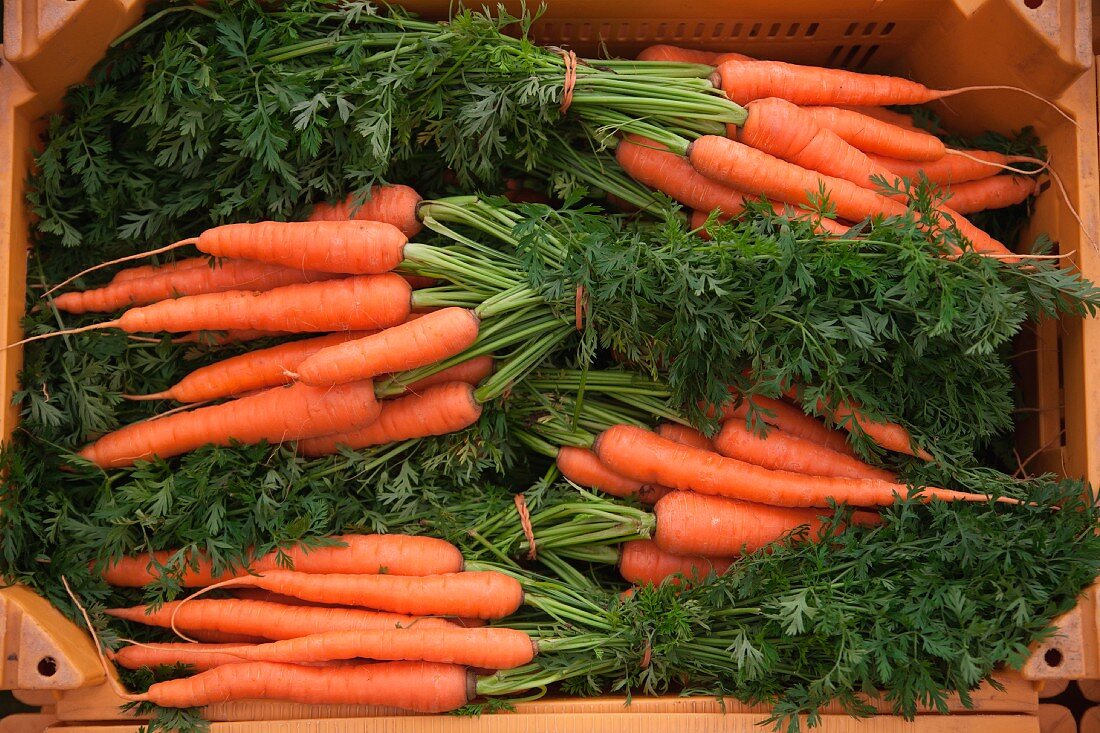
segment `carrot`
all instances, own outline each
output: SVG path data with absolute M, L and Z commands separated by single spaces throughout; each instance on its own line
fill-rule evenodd
M 170 331 L 245 329 L 292 332 L 321 332 L 385 328 L 401 323 L 409 316 L 412 305 L 412 293 L 407 282 L 399 276 L 390 274 L 355 276 L 327 282 L 291 285 L 262 292 L 235 291 L 181 297 L 127 310 L 117 319 L 79 328 L 53 332 L 25 339 L 3 348 L 62 335 L 116 327 L 130 333 Z
M 534 641 L 524 632 L 506 628 L 488 627 L 469 629 L 452 626 L 441 628 L 406 628 L 324 632 L 294 639 L 256 645 L 228 645 L 196 651 L 193 644 L 159 644 L 140 652 L 130 652 L 128 659 L 118 660 L 123 666 L 156 657 L 159 664 L 202 662 L 201 656 L 213 657 L 205 666 L 210 667 L 246 661 L 305 663 L 336 661 L 360 658 L 382 661 L 422 661 L 458 664 L 495 669 L 510 669 L 532 662 L 537 651 Z
M 728 138 L 715 136 L 702 136 L 689 145 L 688 155 L 693 167 L 701 173 L 724 184 L 746 190 L 759 191 L 770 198 L 794 204 L 812 205 L 812 199 L 823 185 L 829 195 L 829 199 L 840 218 L 857 221 L 869 216 L 904 216 L 908 212 L 903 204 L 846 180 L 823 175 L 784 161 Z M 960 216 L 954 216 L 954 220 L 960 234 L 970 240 L 976 251 L 1000 255 L 1013 256 L 1007 248 Z M 950 214 L 950 210 L 945 208 L 943 213 Z
M 217 667 L 190 677 L 155 683 L 142 695 L 126 695 L 128 700 L 154 703 L 162 707 L 185 708 L 232 701 L 260 699 L 319 704 L 387 705 L 422 713 L 439 713 L 457 709 L 471 700 L 475 693 L 475 678 L 462 666 L 425 662 L 351 663 L 333 667 L 317 667 L 267 662 L 248 662 Z
M 649 485 L 630 479 L 611 470 L 601 462 L 591 450 L 575 447 L 566 446 L 559 448 L 555 464 L 565 478 L 583 487 L 597 489 L 610 495 L 625 498 L 634 498 L 644 503 L 654 503 L 669 490 L 662 487 Z
M 330 538 L 341 542 L 339 546 L 310 547 L 298 544 L 268 553 L 251 561 L 248 567 L 214 576 L 210 561 L 204 557 L 188 556 L 188 568 L 180 580 L 184 587 L 202 587 L 233 577 L 291 566 L 296 571 L 306 573 L 352 573 L 418 576 L 457 572 L 463 568 L 463 557 L 454 545 L 441 539 L 424 536 L 369 534 L 345 534 Z M 161 576 L 155 567 L 167 565 L 175 551 L 159 551 L 149 555 L 125 557 L 115 564 L 101 570 L 101 576 L 108 584 L 123 587 L 142 587 L 155 581 Z
M 264 637 L 241 634 L 231 634 L 214 630 L 194 631 L 194 630 L 189 633 L 197 642 L 227 644 L 235 645 L 257 643 L 268 641 Z
M 636 540 L 624 543 L 620 551 L 619 572 L 624 579 L 636 585 L 659 585 L 666 581 L 679 585 L 684 579 L 697 582 L 703 580 L 711 573 L 721 575 L 730 567 L 731 560 L 723 558 L 675 555 L 662 550 L 653 540 Z
M 816 509 L 779 507 L 677 490 L 662 498 L 654 508 L 657 519 L 655 541 L 658 547 L 673 554 L 730 557 L 752 552 L 782 539 L 801 527 L 807 527 L 807 538 L 817 538 L 823 521 L 823 511 Z M 871 512 L 855 512 L 853 523 L 870 524 L 878 521 L 878 515 Z
M 338 432 L 300 441 L 297 448 L 301 454 L 312 457 L 335 454 L 342 445 L 354 449 L 455 432 L 470 426 L 480 418 L 482 406 L 474 397 L 474 387 L 464 382 L 451 382 L 428 387 L 420 392 L 382 402 L 379 417 L 358 430 Z
M 301 361 L 297 370 L 299 379 L 306 384 L 317 386 L 341 384 L 382 374 L 409 370 L 433 364 L 455 355 L 472 345 L 478 335 L 480 321 L 473 311 L 458 307 L 449 307 L 424 315 L 416 320 L 392 327 L 364 337 L 325 347 Z
M 293 335 L 289 332 L 283 331 L 271 331 L 251 329 L 227 329 L 225 330 L 204 330 L 194 331 L 171 339 L 171 343 L 175 344 L 196 343 L 203 345 L 216 346 L 240 343 L 267 338 L 272 338 Z M 150 339 L 157 342 L 161 339 Z
M 242 354 L 195 370 L 167 390 L 151 394 L 122 396 L 134 400 L 158 400 L 169 399 L 181 402 L 202 402 L 237 395 L 254 390 L 290 383 L 291 379 L 286 372 L 294 370 L 308 357 L 327 347 L 363 337 L 373 331 L 345 331 L 314 338 L 290 342 Z
M 751 399 L 756 408 L 756 417 L 765 423 L 781 430 L 788 434 L 825 447 L 831 450 L 854 457 L 855 453 L 848 444 L 844 434 L 830 428 L 798 408 L 777 399 L 754 395 Z M 721 418 L 724 423 L 738 417 L 746 425 L 749 408 L 747 400 L 738 405 L 729 402 L 723 409 Z
M 232 596 L 237 599 L 246 600 L 261 601 L 285 605 L 296 606 L 300 606 L 323 607 L 322 604 L 317 604 L 299 599 L 274 593 L 260 589 L 250 588 L 240 588 L 234 590 Z M 193 632 L 191 636 L 198 638 Z
M 1021 203 L 1036 192 L 1036 184 L 1033 179 L 1008 175 L 999 175 L 979 180 L 949 185 L 946 192 L 949 196 L 946 202 L 953 211 L 964 214 L 991 209 L 1003 208 Z
M 417 627 L 422 628 L 442 628 L 454 625 L 446 619 L 414 616 L 358 609 L 315 606 L 294 606 L 262 601 L 229 599 L 225 600 L 200 600 L 166 602 L 155 610 L 141 606 L 106 610 L 109 615 L 131 622 L 166 628 L 174 627 L 188 634 L 210 632 L 253 635 L 275 640 L 288 639 L 329 631 Z
M 278 387 L 233 401 L 166 416 L 157 420 L 132 424 L 104 436 L 80 451 L 80 456 L 103 468 L 115 468 L 133 465 L 136 461 L 176 456 L 208 444 L 227 446 L 235 442 L 247 444 L 290 441 L 349 430 L 373 421 L 380 412 L 371 381 L 364 381 L 326 388 L 297 384 L 286 387 Z
M 487 619 L 503 618 L 517 610 L 523 602 L 523 591 L 518 581 L 511 577 L 495 571 L 471 571 L 413 577 L 387 575 L 313 574 L 282 570 L 271 570 L 260 574 L 231 578 L 209 588 L 249 586 L 324 604 L 358 606 L 376 610 L 425 616 L 448 615 Z
M 891 472 L 871 466 L 858 459 L 795 436 L 773 427 L 768 430 L 766 437 L 762 437 L 751 430 L 741 420 L 728 420 L 714 440 L 717 451 L 725 456 L 767 468 L 794 472 L 808 475 L 874 479 L 891 482 L 896 481 L 896 476 Z
M 695 447 L 704 450 L 715 450 L 714 443 L 702 433 L 695 429 L 678 423 L 663 422 L 655 429 L 658 435 L 674 442 Z
M 784 62 L 749 59 L 729 59 L 719 64 L 716 73 L 715 85 L 723 89 L 729 99 L 739 104 L 765 97 L 781 97 L 799 105 L 865 106 L 921 104 L 968 91 L 1003 89 L 1020 92 L 1051 104 L 1041 96 L 1020 88 L 1001 85 L 987 85 L 966 87 L 949 90 L 934 90 L 916 82 L 897 77 L 866 74 L 844 70 L 792 64 Z
M 884 169 L 915 182 L 923 175 L 936 184 L 952 184 L 988 178 L 998 173 L 1001 166 L 1006 166 L 1019 161 L 1014 157 L 991 151 L 975 150 L 962 150 L 952 152 L 935 161 L 918 161 L 906 160 L 867 153 L 874 163 Z
M 412 274 L 402 273 L 397 273 L 409 283 L 411 289 L 416 290 L 436 286 L 439 282 L 437 279 L 429 277 Z
M 109 656 L 119 666 L 127 669 L 154 668 L 160 665 L 186 664 L 198 671 L 208 670 L 226 664 L 238 664 L 243 661 L 241 657 L 235 656 L 232 652 L 243 648 L 247 645 L 232 643 L 156 643 L 152 644 L 133 644 L 123 647 Z
M 708 212 L 719 210 L 726 220 L 740 214 L 744 209 L 745 195 L 738 190 L 702 175 L 683 157 L 663 149 L 660 144 L 635 135 L 631 135 L 617 144 L 616 158 L 625 171 L 638 182 L 661 191 L 676 200 L 696 210 Z M 843 233 L 848 229 L 824 218 L 816 219 L 824 230 L 833 233 Z M 780 204 L 773 204 L 773 208 L 780 215 L 787 216 L 789 212 Z
M 845 236 L 851 227 L 848 224 L 822 216 L 818 216 L 815 212 L 797 209 L 780 204 L 773 204 L 772 207 L 778 214 L 791 219 L 812 217 L 815 230 L 818 234 L 837 236 Z M 690 227 L 694 230 L 698 230 L 697 235 L 704 240 L 711 240 L 711 233 L 704 228 L 710 213 L 697 210 L 692 210 L 690 221 Z M 724 215 L 718 217 L 720 222 L 729 221 L 732 217 Z
M 297 283 L 316 282 L 333 279 L 340 276 L 249 260 L 216 260 L 212 258 L 197 258 L 201 264 L 196 266 L 175 268 L 167 272 L 156 273 L 112 283 L 102 288 L 65 293 L 54 298 L 54 303 L 60 310 L 73 313 L 108 312 L 135 305 L 148 305 L 165 299 L 183 296 L 239 290 L 262 291 Z
M 916 124 L 912 116 L 908 114 L 897 112 L 881 106 L 847 106 L 839 108 L 855 112 L 860 114 L 910 131 L 927 132 Z
M 731 52 L 717 52 L 683 48 L 671 45 L 657 44 L 643 49 L 635 59 L 641 61 L 657 61 L 698 64 L 716 66 L 726 60 L 735 59 L 749 59 L 750 57 Z
M 413 189 L 403 185 L 372 186 L 369 198 L 356 208 L 355 196 L 351 195 L 341 202 L 334 204 L 320 203 L 316 205 L 308 218 L 312 221 L 332 221 L 353 219 L 385 222 L 398 228 L 409 238 L 414 236 L 423 228 L 416 212 L 422 197 Z
M 940 139 L 926 132 L 909 128 L 871 117 L 858 111 L 824 106 L 808 106 L 801 109 L 818 125 L 831 131 L 858 150 L 910 161 L 935 161 L 943 158 L 947 148 Z
M 463 382 L 476 386 L 494 372 L 494 361 L 492 356 L 484 355 L 469 359 L 447 368 L 427 377 L 412 382 L 405 387 L 407 393 L 415 393 L 435 385 L 450 382 Z
M 594 444 L 595 454 L 610 468 L 638 481 L 660 484 L 672 488 L 779 506 L 806 507 L 827 507 L 830 501 L 843 502 L 855 506 L 887 506 L 910 492 L 906 486 L 881 480 L 810 476 L 784 471 L 771 470 L 666 440 L 647 430 L 627 425 L 617 425 L 601 433 Z M 967 501 L 989 501 L 991 496 L 970 494 L 933 487 L 922 487 L 919 494 L 922 498 Z M 997 501 L 1019 503 L 1002 497 Z

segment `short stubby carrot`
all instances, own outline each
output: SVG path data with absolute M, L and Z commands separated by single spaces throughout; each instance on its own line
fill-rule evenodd
M 305 360 L 322 349 L 366 336 L 377 331 L 343 331 L 318 337 L 290 342 L 238 355 L 195 370 L 164 392 L 141 395 L 127 395 L 128 399 L 149 400 L 169 399 L 181 402 L 202 402 L 240 394 L 254 390 L 290 383 L 293 379 L 286 373 L 296 369 Z
M 182 454 L 208 444 L 227 446 L 235 442 L 246 444 L 284 442 L 349 430 L 377 419 L 380 409 L 370 380 L 327 388 L 296 384 L 286 387 L 277 387 L 233 401 L 166 416 L 157 420 L 135 423 L 108 434 L 81 450 L 79 455 L 103 468 L 119 468 L 156 457 L 163 459 Z
M 656 429 L 657 434 L 667 439 L 675 442 L 705 450 L 715 450 L 712 440 L 699 431 L 683 424 L 668 422 L 662 422 Z
M 680 584 L 684 580 L 698 582 L 703 580 L 711 574 L 721 575 L 731 566 L 732 560 L 725 558 L 677 555 L 664 551 L 653 540 L 635 540 L 624 543 L 620 549 L 619 572 L 624 579 L 636 585 L 659 585 L 665 581 Z
M 458 307 L 450 307 L 426 314 L 416 319 L 361 338 L 323 348 L 301 361 L 297 370 L 299 378 L 303 383 L 318 386 L 334 385 L 393 372 L 404 371 L 433 364 L 455 355 L 472 345 L 478 336 L 480 321 L 473 311 Z
M 430 662 L 347 663 L 337 667 L 311 666 L 269 662 L 247 662 L 217 667 L 190 677 L 155 683 L 143 694 L 125 696 L 128 700 L 150 702 L 162 707 L 183 708 L 235 701 L 256 699 L 317 704 L 385 705 L 422 713 L 441 713 L 457 709 L 471 700 L 476 692 L 476 680 L 464 667 Z
M 569 446 L 559 448 L 556 460 L 556 465 L 564 477 L 582 487 L 596 489 L 613 496 L 624 498 L 633 498 L 644 503 L 653 504 L 669 490 L 659 486 L 648 485 L 628 478 L 613 471 L 603 464 L 592 450 Z
M 282 594 L 326 604 L 363 607 L 375 610 L 424 616 L 461 616 L 485 619 L 503 618 L 517 610 L 523 602 L 523 591 L 518 581 L 507 575 L 493 571 L 471 571 L 414 577 L 381 575 L 313 574 L 273 569 L 260 574 L 235 578 L 222 582 L 221 587 L 252 586 Z
M 403 185 L 379 185 L 371 188 L 369 198 L 365 199 L 361 205 L 356 206 L 356 195 L 350 195 L 344 200 L 336 204 L 318 203 L 308 218 L 313 221 L 365 220 L 383 222 L 393 225 L 402 231 L 406 237 L 413 237 L 421 230 L 422 225 L 417 215 L 417 209 L 422 197 L 413 189 Z
M 382 401 L 379 418 L 357 430 L 335 433 L 300 441 L 297 447 L 302 455 L 313 457 L 338 453 L 341 446 L 353 449 L 456 432 L 467 428 L 478 420 L 483 407 L 475 398 L 473 385 L 463 382 L 451 382 L 432 386 L 396 399 Z
M 768 429 L 766 436 L 762 436 L 749 429 L 742 420 L 730 420 L 725 422 L 721 430 L 713 441 L 717 451 L 723 455 L 770 469 L 784 470 L 809 475 L 875 479 L 894 482 L 897 478 L 892 472 L 872 466 L 848 454 L 841 453 L 773 427 Z
M 728 138 L 708 135 L 700 137 L 689 146 L 689 159 L 696 170 L 708 177 L 727 185 L 744 190 L 758 191 L 770 198 L 794 204 L 811 205 L 823 186 L 838 216 L 851 221 L 859 221 L 869 216 L 906 216 L 906 205 L 849 181 L 821 174 L 782 160 Z M 944 206 L 941 213 L 951 217 L 951 223 L 940 217 L 944 227 L 954 224 L 960 234 L 971 242 L 977 252 L 1011 256 L 1011 250 Z
M 441 628 L 455 625 L 443 618 L 424 617 L 351 608 L 338 608 L 319 606 L 294 606 L 265 601 L 234 599 L 199 599 L 168 602 L 155 609 L 143 606 L 107 609 L 108 615 L 134 623 L 165 628 L 173 627 L 187 634 L 200 634 L 208 632 L 262 637 L 271 640 L 290 639 L 329 631 L 406 628 Z
M 196 258 L 200 264 L 196 266 L 173 268 L 166 272 L 153 272 L 145 276 L 126 279 L 95 289 L 65 293 L 55 297 L 54 302 L 58 309 L 71 313 L 108 312 L 131 306 L 152 304 L 162 300 L 184 296 L 224 292 L 236 290 L 262 291 L 293 284 L 325 281 L 341 277 L 336 274 L 313 271 L 250 260 L 230 259 Z
M 884 121 L 850 109 L 824 106 L 807 106 L 803 109 L 817 125 L 829 130 L 860 151 L 911 161 L 935 161 L 943 158 L 947 149 L 940 139 L 926 132 Z
M 952 184 L 944 191 L 947 196 L 946 203 L 952 210 L 961 214 L 966 214 L 986 210 L 1003 208 L 1022 203 L 1035 193 L 1036 183 L 1034 179 L 1009 175 L 999 175 L 979 180 Z
M 188 566 L 179 581 L 185 587 L 203 587 L 225 579 L 255 572 L 291 567 L 298 572 L 315 573 L 382 573 L 413 576 L 458 572 L 463 568 L 463 558 L 457 547 L 442 539 L 420 535 L 384 534 L 346 534 L 330 537 L 341 544 L 312 547 L 296 544 L 263 555 L 253 560 L 248 567 L 215 575 L 209 558 L 190 556 L 186 559 Z M 127 556 L 112 565 L 100 569 L 100 575 L 108 584 L 121 587 L 141 587 L 154 582 L 161 577 L 157 567 L 166 565 L 175 553 L 171 551 L 158 551 L 151 555 Z
M 782 539 L 803 527 L 809 540 L 818 536 L 824 519 L 829 512 L 815 509 L 780 507 L 679 490 L 666 496 L 655 507 L 657 522 L 654 538 L 659 548 L 677 555 L 697 555 L 731 557 L 753 552 Z M 877 514 L 861 511 L 858 522 L 865 524 L 878 522 Z
M 617 425 L 601 433 L 594 444 L 594 449 L 600 460 L 612 469 L 638 481 L 658 484 L 679 490 L 696 492 L 778 506 L 803 507 L 827 507 L 831 501 L 862 507 L 886 506 L 910 493 L 905 485 L 878 480 L 809 476 L 786 471 L 772 470 L 669 441 L 649 431 L 629 425 Z M 991 501 L 988 495 L 972 494 L 931 487 L 922 487 L 918 493 L 921 498 L 968 501 Z M 1001 497 L 999 501 L 1014 503 L 1019 502 Z

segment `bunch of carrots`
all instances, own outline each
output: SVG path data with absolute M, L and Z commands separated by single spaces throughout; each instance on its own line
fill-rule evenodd
M 822 231 L 839 235 L 868 218 L 903 215 L 908 202 L 909 186 L 923 179 L 941 188 L 937 227 L 955 227 L 979 252 L 1011 259 L 1012 251 L 966 220 L 965 214 L 1019 204 L 1037 191 L 1034 178 L 999 173 L 1034 174 L 1046 169 L 1045 162 L 1025 156 L 1009 156 L 989 151 L 951 149 L 935 136 L 917 127 L 909 116 L 889 110 L 886 106 L 921 104 L 962 90 L 939 92 L 904 79 L 754 59 L 737 53 L 711 53 L 657 44 L 640 53 L 638 60 L 714 65 L 713 83 L 745 110 L 744 122 L 727 124 L 727 135 L 703 135 L 691 141 L 674 134 L 628 135 L 616 145 L 616 159 L 630 176 L 693 209 L 693 224 L 701 227 L 714 209 L 727 219 L 742 213 L 746 198 L 766 197 L 778 211 L 793 210 L 798 216 L 811 216 Z M 836 219 L 821 214 L 826 201 Z

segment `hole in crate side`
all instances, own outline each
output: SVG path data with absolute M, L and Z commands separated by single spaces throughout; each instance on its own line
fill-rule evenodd
M 880 47 L 877 43 L 868 47 L 866 51 L 859 59 L 854 68 L 860 69 L 864 68 L 868 64 Z
M 854 59 L 863 47 L 858 44 L 851 47 L 845 55 L 842 61 L 838 65 L 846 68 L 851 67 Z
M 805 34 L 807 38 L 815 36 L 820 26 L 819 22 L 811 22 L 807 27 Z
M 1042 6 L 1045 0 L 1024 0 L 1025 6 L 1030 9 L 1036 9 Z
M 848 25 L 843 34 L 844 37 L 850 37 L 854 35 L 859 25 L 857 22 L 853 22 Z
M 882 36 L 890 35 L 896 27 L 896 23 L 892 21 L 886 23 L 883 28 L 880 34 Z
M 866 25 L 863 30 L 862 33 L 863 36 L 870 36 L 874 31 L 877 26 L 877 23 L 871 22 Z
M 1056 648 L 1050 648 L 1043 654 L 1044 661 L 1050 668 L 1058 668 L 1062 663 L 1064 658 L 1062 652 Z
M 795 22 L 790 24 L 787 29 L 786 37 L 790 38 L 796 35 L 800 27 L 800 23 Z
M 58 672 L 58 665 L 56 661 L 53 657 L 46 656 L 40 659 L 37 665 L 37 670 L 40 675 L 44 677 L 52 677 Z
M 779 34 L 782 24 L 780 23 L 773 23 L 770 27 L 767 36 L 769 38 L 775 38 Z
M 761 31 L 763 24 L 759 22 L 753 24 L 748 34 L 748 37 L 753 38 L 758 37 Z

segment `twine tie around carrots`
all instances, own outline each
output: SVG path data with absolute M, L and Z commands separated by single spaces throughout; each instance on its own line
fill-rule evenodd
M 520 520 L 522 530 L 529 544 L 528 559 L 535 560 L 537 555 L 537 550 L 535 538 L 528 508 L 525 502 L 524 493 L 514 495 L 514 501 Z
M 565 64 L 563 90 L 560 111 L 563 115 L 567 112 L 572 102 L 573 93 L 577 77 L 577 57 L 574 51 L 559 49 L 561 55 Z

